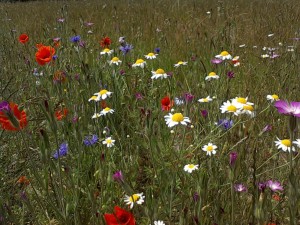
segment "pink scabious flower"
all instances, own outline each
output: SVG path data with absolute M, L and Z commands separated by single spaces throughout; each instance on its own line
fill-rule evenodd
M 290 103 L 286 101 L 280 100 L 278 101 L 276 101 L 274 105 L 277 109 L 280 114 L 289 115 L 297 117 L 300 117 L 300 102 L 290 102 Z
M 270 180 L 266 182 L 266 186 L 270 188 L 273 192 L 278 191 L 283 191 L 283 186 L 281 186 L 280 182 L 276 181 L 275 181 Z

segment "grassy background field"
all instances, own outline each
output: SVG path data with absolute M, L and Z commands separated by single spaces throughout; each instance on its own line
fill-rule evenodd
M 19 132 L 0 130 L 0 204 L 0 224 L 105 224 L 104 213 L 112 213 L 115 204 L 133 213 L 137 224 L 152 224 L 160 219 L 167 224 L 299 224 L 299 155 L 281 151 L 275 147 L 274 140 L 290 138 L 289 118 L 279 114 L 273 104 L 267 101 L 266 95 L 277 94 L 282 100 L 299 101 L 299 43 L 300 31 L 300 1 L 197 1 L 164 1 L 48 1 L 21 3 L 0 3 L 0 94 L 0 99 L 17 103 L 27 113 L 28 125 Z M 174 105 L 175 112 L 181 112 L 191 120 L 191 125 L 168 128 L 163 117 L 168 113 L 161 110 L 161 99 L 167 95 L 172 99 L 191 93 L 195 99 L 182 105 Z M 224 115 L 219 109 L 223 102 L 236 97 L 248 97 L 248 101 L 254 103 L 255 117 Z M 40 67 L 35 60 L 36 44 L 52 45 L 55 37 L 60 37 L 60 45 L 56 50 L 57 59 L 48 65 Z M 114 93 L 105 103 L 115 110 L 114 114 L 91 120 L 95 107 L 100 111 L 101 104 L 88 102 L 90 96 L 104 88 Z M 111 47 L 123 63 L 119 66 L 109 66 L 107 62 L 112 57 L 99 55 L 102 50 L 99 41 L 107 35 L 112 41 Z M 241 66 L 235 68 L 229 63 L 214 65 L 210 60 L 224 50 L 240 58 Z M 145 69 L 131 67 L 133 62 L 159 47 L 160 52 L 155 60 L 148 61 Z M 258 183 L 269 180 L 279 180 L 285 189 L 280 192 L 258 190 Z M 141 205 L 135 204 L 131 211 L 124 203 L 124 196 L 142 192 L 145 196 L 145 202 Z M 151 71 L 161 68 L 173 75 L 168 79 L 151 80 Z M 62 142 L 68 142 L 69 148 L 67 156 L 54 160 L 53 155 Z M 119 39 L 122 35 L 134 48 L 125 56 L 119 50 Z M 227 131 L 215 125 L 221 118 L 234 119 L 234 126 Z M 209 157 L 201 148 L 210 142 L 218 145 L 217 154 Z M 86 147 L 83 143 L 85 137 L 96 133 L 100 138 L 96 145 Z M 69 112 L 66 118 L 60 121 L 55 120 L 55 110 L 67 108 Z M 274 48 L 279 57 L 273 59 L 260 57 L 267 52 L 264 47 Z M 199 164 L 199 169 L 190 174 L 182 169 L 189 163 Z M 116 141 L 114 147 L 108 148 L 101 143 L 109 135 Z M 66 80 L 62 82 L 53 82 L 53 75 L 62 70 Z M 112 176 L 118 170 L 122 171 L 125 182 L 115 182 Z M 84 42 L 83 47 L 69 41 L 73 35 L 79 35 Z M 229 165 L 229 156 L 232 151 L 239 153 L 234 167 Z M 220 75 L 220 80 L 205 81 L 205 77 L 213 71 Z M 236 192 L 233 185 L 241 183 L 247 186 L 247 192 Z M 216 98 L 210 103 L 198 103 L 198 99 L 209 95 Z M 26 44 L 19 43 L 18 36 L 25 32 L 30 38 Z M 173 67 L 179 61 L 188 61 L 187 66 Z M 21 176 L 26 176 L 30 184 L 18 182 Z M 272 131 L 261 132 L 266 125 L 272 125 Z M 232 70 L 236 76 L 231 79 L 225 75 Z M 33 75 L 34 68 L 44 76 Z M 300 137 L 297 129 L 294 133 L 294 140 Z M 142 99 L 135 98 L 137 93 L 143 95 Z M 206 117 L 201 114 L 204 110 L 209 111 Z M 289 155 L 294 158 L 292 166 L 289 160 Z M 93 22 L 93 26 L 86 26 L 85 22 Z M 64 17 L 64 22 L 57 21 Z

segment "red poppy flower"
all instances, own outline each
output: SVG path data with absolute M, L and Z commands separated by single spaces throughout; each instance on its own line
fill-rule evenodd
M 66 117 L 68 113 L 68 109 L 66 108 L 65 108 L 61 110 L 56 110 L 55 112 L 55 116 L 58 121 L 59 121 Z
M 104 217 L 107 225 L 135 225 L 135 219 L 133 215 L 133 214 L 130 213 L 123 209 L 118 206 L 115 206 L 114 209 L 114 214 L 104 214 Z
M 111 44 L 111 39 L 108 37 L 104 37 L 100 42 L 101 47 L 104 48 L 109 48 L 109 47 Z
M 21 34 L 19 37 L 19 42 L 23 44 L 24 44 L 29 41 L 29 38 L 27 34 Z
M 37 63 L 41 65 L 45 65 L 45 64 L 50 62 L 55 53 L 55 49 L 54 48 L 50 46 L 46 46 L 39 44 L 38 50 L 35 55 Z
M 172 102 L 168 96 L 167 96 L 165 97 L 161 100 L 161 106 L 163 111 L 169 111 L 173 105 L 173 100 Z
M 18 108 L 18 105 L 12 102 L 8 104 L 10 109 L 9 111 L 0 111 L 0 122 L 2 129 L 12 131 L 18 131 L 24 128 L 27 124 L 26 112 L 24 110 L 20 111 Z

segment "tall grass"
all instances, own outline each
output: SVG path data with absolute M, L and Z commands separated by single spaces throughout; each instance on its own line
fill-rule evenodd
M 1 64 L 0 99 L 15 102 L 27 112 L 29 122 L 26 128 L 18 132 L 0 131 L 0 178 L 0 224 L 105 224 L 104 213 L 112 213 L 115 204 L 132 212 L 138 224 L 149 224 L 160 219 L 167 224 L 267 224 L 272 222 L 278 224 L 299 224 L 299 153 L 291 154 L 277 149 L 274 144 L 275 138 L 296 140 L 299 136 L 298 130 L 290 132 L 288 118 L 279 114 L 273 104 L 267 101 L 266 95 L 277 93 L 282 100 L 299 101 L 299 42 L 292 38 L 299 37 L 300 5 L 299 1 L 225 1 L 211 2 L 191 0 L 187 1 L 93 1 L 48 1 L 21 3 L 1 3 L 0 48 Z M 192 124 L 168 128 L 163 117 L 169 113 L 161 110 L 161 99 L 168 95 L 172 100 L 187 93 L 195 97 L 181 105 L 173 105 L 174 110 L 190 118 Z M 220 112 L 221 103 L 236 97 L 248 97 L 248 101 L 254 103 L 255 117 L 244 115 L 234 116 Z M 41 67 L 35 60 L 36 44 L 52 45 L 55 37 L 61 37 L 60 45 L 56 50 L 57 60 Z M 101 89 L 106 89 L 114 93 L 106 101 L 107 106 L 115 110 L 114 114 L 92 120 L 95 110 L 100 113 L 103 105 L 88 101 L 90 97 Z M 109 66 L 110 56 L 100 56 L 101 47 L 99 41 L 107 35 L 112 41 L 113 56 L 118 56 L 122 62 L 120 66 Z M 209 61 L 223 50 L 229 51 L 233 56 L 240 56 L 241 66 L 235 68 L 229 63 L 214 65 Z M 124 203 L 124 196 L 142 192 L 146 201 L 130 210 Z M 160 52 L 155 60 L 147 60 L 146 68 L 131 68 L 132 63 L 159 47 Z M 268 180 L 280 181 L 285 190 L 273 193 L 268 187 L 263 192 L 257 185 Z M 125 56 L 119 50 L 118 38 L 122 36 L 135 47 Z M 173 75 L 167 79 L 151 80 L 151 71 L 161 68 Z M 54 160 L 53 156 L 62 143 L 68 143 L 68 155 Z M 262 59 L 263 47 L 275 48 L 280 57 Z M 226 131 L 215 124 L 221 118 L 233 119 L 234 125 Z M 210 142 L 218 146 L 216 155 L 208 156 L 201 148 Z M 83 143 L 86 136 L 94 134 L 99 136 L 98 144 L 86 147 Z M 68 108 L 68 115 L 60 121 L 56 120 L 55 111 Z M 184 166 L 191 163 L 199 165 L 199 169 L 189 174 L 183 170 Z M 63 82 L 53 82 L 53 75 L 60 70 L 67 79 Z M 73 35 L 80 35 L 84 43 L 83 48 L 69 40 Z M 101 141 L 110 136 L 116 141 L 114 147 L 108 148 Z M 220 80 L 205 81 L 205 77 L 213 71 L 220 75 Z M 24 45 L 18 42 L 18 36 L 23 33 L 28 34 L 30 41 Z M 113 179 L 113 174 L 120 170 L 124 174 L 124 182 L 118 182 Z M 209 95 L 215 97 L 211 103 L 200 103 L 196 101 Z M 247 187 L 247 192 L 236 192 L 235 185 L 242 183 Z M 237 152 L 238 156 L 234 165 L 230 165 L 229 160 L 231 152 Z M 181 60 L 189 63 L 176 69 L 174 64 Z M 26 176 L 30 184 L 19 182 L 21 176 Z M 225 75 L 232 70 L 236 76 L 231 79 Z M 270 131 L 262 131 L 267 124 L 274 128 Z M 36 70 L 44 75 L 36 77 L 32 72 Z M 86 26 L 85 22 L 94 22 L 92 26 Z M 206 117 L 202 115 L 204 109 L 209 113 Z M 64 22 L 58 22 L 58 18 L 65 18 Z M 138 92 L 143 98 L 135 98 Z M 292 45 L 295 51 L 288 51 Z

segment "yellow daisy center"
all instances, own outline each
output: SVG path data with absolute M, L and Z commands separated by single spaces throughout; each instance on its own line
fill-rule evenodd
M 272 96 L 273 99 L 278 100 L 279 98 L 279 96 L 274 94 Z
M 176 63 L 180 65 L 183 64 L 183 61 L 179 61 L 180 62 Z
M 94 100 L 98 99 L 97 98 L 97 96 L 93 96 L 89 99 Z
M 184 118 L 182 114 L 180 113 L 174 113 L 176 114 L 172 115 L 172 120 L 176 122 L 180 122 L 184 120 Z
M 246 102 L 248 101 L 244 98 L 241 97 L 237 98 L 237 102 L 244 104 L 248 103 Z
M 226 51 L 223 51 L 219 54 L 222 56 L 226 56 L 230 54 Z
M 209 101 L 206 97 L 205 99 L 204 97 L 203 102 L 208 102 Z
M 129 201 L 131 202 L 135 202 L 139 200 L 140 198 L 141 197 L 137 194 L 133 194 L 130 198 Z
M 118 62 L 119 60 L 119 58 L 117 57 L 113 57 L 112 60 L 114 62 Z
M 148 56 L 154 56 L 154 53 L 149 53 Z
M 212 150 L 213 152 L 213 146 L 207 146 L 207 151 L 211 152 Z
M 209 76 L 215 76 L 217 74 L 215 72 L 211 72 L 210 71 Z
M 144 63 L 144 60 L 142 59 L 138 59 L 136 62 L 136 64 L 140 64 Z
M 102 95 L 106 94 L 108 91 L 104 89 L 100 91 L 99 94 Z
M 164 74 L 166 72 L 162 69 L 157 69 L 155 73 L 158 74 Z
M 109 144 L 113 143 L 112 142 L 112 140 L 110 139 L 106 139 L 106 143 Z
M 193 169 L 195 167 L 194 164 L 189 164 L 188 167 L 189 169 Z
M 281 144 L 285 145 L 287 147 L 291 147 L 291 141 L 288 139 L 283 139 L 285 140 L 281 140 Z
M 111 108 L 107 107 L 103 110 L 107 112 L 111 110 L 109 109 Z
M 244 105 L 243 108 L 245 110 L 253 111 L 255 109 L 250 105 Z
M 229 105 L 227 108 L 228 111 L 232 112 L 236 112 L 237 108 L 233 105 Z
M 106 48 L 102 51 L 105 52 L 106 52 L 106 53 L 110 51 L 110 49 Z

